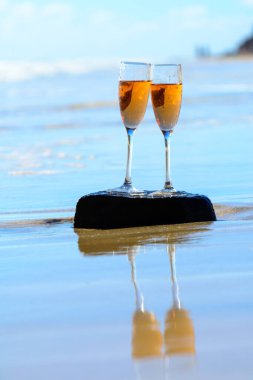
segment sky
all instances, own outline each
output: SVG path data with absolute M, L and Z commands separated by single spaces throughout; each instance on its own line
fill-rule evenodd
M 207 46 L 213 54 L 219 54 L 233 49 L 241 41 L 253 32 L 253 0 L 204 0 L 200 1 L 188 0 L 159 0 L 155 1 L 147 0 L 70 0 L 0 0 L 0 61 L 6 60 L 23 61 L 50 61 L 91 59 L 109 61 L 115 59 L 127 60 L 144 58 L 151 61 L 158 61 L 180 57 L 193 57 L 197 46 Z

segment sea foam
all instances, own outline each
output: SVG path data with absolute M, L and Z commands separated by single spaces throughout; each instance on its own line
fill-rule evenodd
M 33 79 L 37 77 L 47 77 L 54 76 L 58 74 L 79 74 L 93 72 L 99 70 L 116 68 L 119 63 L 114 60 L 107 61 L 103 60 L 77 60 L 73 61 L 44 62 L 6 61 L 0 61 L 0 82 L 11 82 L 28 80 Z

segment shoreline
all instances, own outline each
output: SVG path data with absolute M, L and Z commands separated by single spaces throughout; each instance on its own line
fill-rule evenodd
M 205 57 L 196 57 L 196 60 L 200 62 L 203 61 L 212 62 L 216 62 L 216 61 L 220 62 L 225 61 L 223 62 L 236 61 L 234 62 L 240 61 L 244 62 L 245 61 L 253 61 L 253 53 L 248 53 L 250 54 L 244 54 L 226 55 L 217 55 Z
M 14 229 L 32 227 L 56 225 L 69 223 L 73 224 L 74 220 L 74 209 L 70 210 L 60 210 L 60 213 L 67 214 L 72 213 L 72 216 L 68 216 L 62 217 L 56 215 L 51 217 L 41 218 L 36 217 L 36 212 L 32 212 L 28 213 L 25 212 L 21 214 L 34 214 L 34 218 L 32 219 L 11 220 L 1 221 L 0 224 L 0 229 L 4 230 L 7 229 Z M 247 204 L 238 202 L 234 203 L 225 202 L 227 203 L 212 203 L 217 217 L 217 222 L 227 221 L 231 220 L 238 221 L 248 220 L 253 220 L 253 204 L 249 203 Z M 183 226 L 194 225 L 202 222 L 195 222 L 196 223 L 182 223 L 178 224 L 158 225 L 158 227 L 163 228 L 169 228 L 175 226 Z M 137 227 L 118 229 L 123 231 L 134 230 L 134 229 L 138 230 L 150 228 L 156 228 L 156 226 L 144 226 L 140 227 Z M 82 229 L 88 231 L 102 231 L 99 229 Z M 45 210 L 43 213 L 48 214 L 54 212 Z M 106 229 L 107 233 L 113 232 L 113 229 Z M 13 211 L 12 215 L 16 215 Z M 204 223 L 210 223 L 208 222 L 203 222 Z

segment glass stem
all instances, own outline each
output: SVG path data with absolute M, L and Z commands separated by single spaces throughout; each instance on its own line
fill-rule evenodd
M 169 131 L 163 131 L 163 133 L 165 141 L 165 164 L 166 170 L 165 179 L 165 183 L 164 188 L 167 189 L 173 189 L 173 188 L 170 175 L 170 140 L 171 132 Z
M 173 302 L 173 306 L 178 309 L 182 308 L 181 307 L 179 295 L 179 290 L 177 282 L 176 272 L 175 257 L 176 252 L 176 248 L 175 244 L 168 244 L 167 249 L 167 250 L 169 254 L 170 262 L 171 278 L 172 292 Z
M 126 128 L 128 140 L 128 144 L 127 159 L 126 175 L 124 183 L 124 185 L 131 186 L 132 184 L 131 174 L 132 168 L 132 155 L 133 141 L 133 137 L 135 130 L 136 129 Z

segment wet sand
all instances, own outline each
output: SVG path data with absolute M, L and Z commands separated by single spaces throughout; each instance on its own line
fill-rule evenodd
M 1 335 L 1 378 L 10 380 L 19 379 L 87 378 L 92 379 L 163 379 L 168 378 L 183 379 L 251 379 L 253 367 L 251 358 L 253 329 L 252 325 L 253 305 L 251 291 L 253 285 L 252 220 L 246 220 L 237 213 L 237 220 L 226 220 L 210 223 L 198 223 L 170 226 L 158 226 L 109 231 L 83 230 L 73 230 L 71 223 L 8 228 L 1 235 L 1 295 L 2 311 L 0 315 Z

